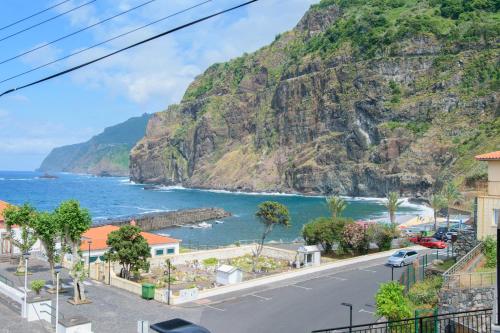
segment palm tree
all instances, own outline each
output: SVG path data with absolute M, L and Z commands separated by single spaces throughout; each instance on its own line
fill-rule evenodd
M 447 211 L 447 227 L 449 230 L 450 222 L 450 206 L 454 204 L 457 200 L 461 199 L 462 196 L 460 192 L 454 183 L 450 182 L 448 182 L 445 186 L 442 191 L 442 196 L 445 198 L 447 206 L 446 205 Z
M 395 214 L 398 208 L 402 203 L 404 201 L 400 200 L 399 201 L 399 196 L 397 192 L 390 192 L 387 196 L 387 201 L 385 205 L 387 207 L 390 219 L 390 222 L 394 229 L 395 225 Z
M 441 209 L 446 207 L 446 200 L 443 196 L 443 195 L 438 194 L 436 195 L 432 195 L 429 199 L 430 204 L 432 209 L 433 209 L 434 225 L 434 230 L 437 230 L 437 214 Z
M 341 216 L 342 212 L 346 209 L 347 205 L 344 199 L 343 199 L 338 196 L 330 196 L 326 198 L 327 205 L 334 219 Z

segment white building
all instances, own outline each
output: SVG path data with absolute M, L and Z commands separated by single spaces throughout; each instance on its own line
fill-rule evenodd
M 321 261 L 321 252 L 317 245 L 313 245 L 311 246 L 302 246 L 297 250 L 298 254 L 298 262 L 299 260 L 301 266 L 315 266 L 320 265 Z
M 233 266 L 227 265 L 222 265 L 216 269 L 216 282 L 219 284 L 223 285 L 227 285 L 234 284 L 242 282 L 243 278 L 243 274 L 242 270 Z
M 21 253 L 20 249 L 14 246 L 9 238 L 10 235 L 5 224 L 3 213 L 3 211 L 10 205 L 6 202 L 0 200 L 0 256 L 20 255 Z M 14 239 L 21 239 L 21 229 L 16 225 L 12 226 L 13 236 Z M 38 239 L 31 249 L 31 252 L 35 252 L 42 253 L 42 245 Z
M 91 228 L 83 234 L 82 239 L 81 248 L 82 254 L 85 259 L 85 262 L 89 263 L 89 257 L 91 263 L 95 261 L 99 258 L 104 261 L 103 255 L 109 248 L 106 242 L 110 233 L 119 229 L 119 226 L 108 225 Z M 141 232 L 141 234 L 147 241 L 151 249 L 151 257 L 179 254 L 179 240 L 168 237 L 146 232 Z

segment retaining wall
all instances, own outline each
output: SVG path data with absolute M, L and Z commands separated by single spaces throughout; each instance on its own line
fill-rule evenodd
M 454 312 L 489 308 L 493 308 L 495 299 L 495 287 L 483 287 L 481 288 L 459 289 L 441 290 L 439 297 L 439 307 L 442 312 Z

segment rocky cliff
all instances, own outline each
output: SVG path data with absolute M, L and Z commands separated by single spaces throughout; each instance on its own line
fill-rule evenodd
M 93 137 L 87 142 L 55 148 L 50 153 L 44 160 L 38 170 L 45 172 L 63 172 L 86 173 L 98 175 L 115 176 L 127 176 L 129 173 L 129 153 L 131 149 L 145 134 L 146 126 L 151 115 L 145 114 L 139 117 L 133 117 L 124 122 L 114 126 L 106 128 L 102 133 Z
M 392 189 L 405 194 L 423 194 L 452 178 L 459 182 L 472 182 L 485 177 L 485 169 L 473 160 L 474 154 L 500 148 L 499 71 L 498 37 L 500 32 L 498 6 L 494 1 L 464 1 L 432 0 L 414 1 L 392 0 L 323 0 L 309 10 L 293 30 L 279 35 L 271 45 L 226 63 L 213 65 L 190 85 L 181 103 L 154 115 L 148 123 L 146 135 L 132 150 L 130 168 L 131 180 L 150 183 L 177 184 L 192 187 L 256 191 L 275 191 L 380 196 Z

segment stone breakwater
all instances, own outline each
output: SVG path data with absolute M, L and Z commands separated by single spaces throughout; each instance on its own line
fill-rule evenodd
M 114 219 L 99 220 L 94 223 L 97 225 L 102 225 L 107 224 L 119 226 L 130 223 L 131 220 L 135 220 L 137 225 L 144 231 L 148 231 L 164 229 L 166 228 L 198 223 L 206 221 L 225 218 L 232 215 L 228 212 L 221 208 L 197 208 L 195 209 L 189 209 L 165 212 L 151 213 Z

